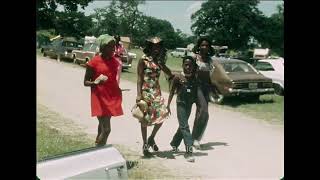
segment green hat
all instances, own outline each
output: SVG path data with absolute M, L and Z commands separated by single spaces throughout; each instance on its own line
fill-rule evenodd
M 115 41 L 114 37 L 107 34 L 102 34 L 104 35 L 100 35 L 96 40 L 97 44 L 100 46 L 108 44 L 109 42 L 113 40 L 114 41 Z

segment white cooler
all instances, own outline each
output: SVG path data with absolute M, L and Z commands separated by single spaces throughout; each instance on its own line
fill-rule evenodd
M 42 180 L 53 179 L 114 179 L 128 179 L 126 161 L 116 148 L 112 147 L 112 145 L 107 145 L 105 146 L 96 148 L 96 147 L 75 151 L 65 154 L 52 157 L 38 162 L 37 165 L 37 177 Z

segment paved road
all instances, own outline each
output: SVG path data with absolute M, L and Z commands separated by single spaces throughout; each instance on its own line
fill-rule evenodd
M 210 118 L 206 132 L 203 138 L 203 151 L 195 151 L 196 163 L 189 163 L 184 160 L 183 153 L 172 154 L 164 151 L 170 150 L 169 143 L 178 126 L 175 103 L 172 103 L 171 111 L 173 112 L 170 118 L 166 120 L 155 139 L 160 148 L 164 152 L 156 153 L 156 159 L 183 176 L 200 177 L 204 179 L 222 178 L 227 179 L 279 179 L 283 176 L 284 144 L 283 126 L 270 125 L 263 121 L 249 117 L 243 114 L 222 109 L 211 104 L 209 107 Z M 37 57 L 37 101 L 55 111 L 64 115 L 85 128 L 87 133 L 93 137 L 96 135 L 97 119 L 90 117 L 90 89 L 83 86 L 84 68 L 71 63 L 61 62 L 52 59 L 41 57 Z M 140 126 L 130 113 L 130 109 L 135 104 L 136 88 L 136 84 L 122 79 L 120 85 L 122 89 L 128 89 L 123 94 L 123 107 L 125 115 L 120 117 L 112 118 L 112 131 L 109 137 L 109 143 L 125 145 L 131 149 L 141 153 L 142 142 L 141 141 Z M 192 112 L 189 122 L 192 129 L 194 112 Z M 169 94 L 164 93 L 166 100 Z M 183 143 L 179 149 L 184 149 Z M 151 127 L 147 131 L 151 132 Z

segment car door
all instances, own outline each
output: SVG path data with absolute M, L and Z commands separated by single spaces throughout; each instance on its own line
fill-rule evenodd
M 58 40 L 54 40 L 50 45 L 48 49 L 47 53 L 50 57 L 55 56 L 55 52 L 54 54 L 55 51 L 54 50 L 58 42 Z
M 62 42 L 64 41 L 60 40 L 58 40 L 54 43 L 53 48 L 53 49 L 52 53 L 54 57 L 57 57 L 60 52 L 62 47 Z

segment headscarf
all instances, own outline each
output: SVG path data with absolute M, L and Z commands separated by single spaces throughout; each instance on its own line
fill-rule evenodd
M 115 40 L 115 38 L 114 37 L 107 34 L 102 34 L 104 35 L 100 35 L 96 40 L 96 43 L 100 46 L 108 44 L 109 42 L 113 40 L 114 42 Z
M 102 34 L 104 35 L 100 35 L 96 40 L 96 44 L 98 45 L 96 51 L 99 52 L 102 46 L 106 45 L 111 41 L 115 41 L 115 38 L 114 37 L 107 34 Z

